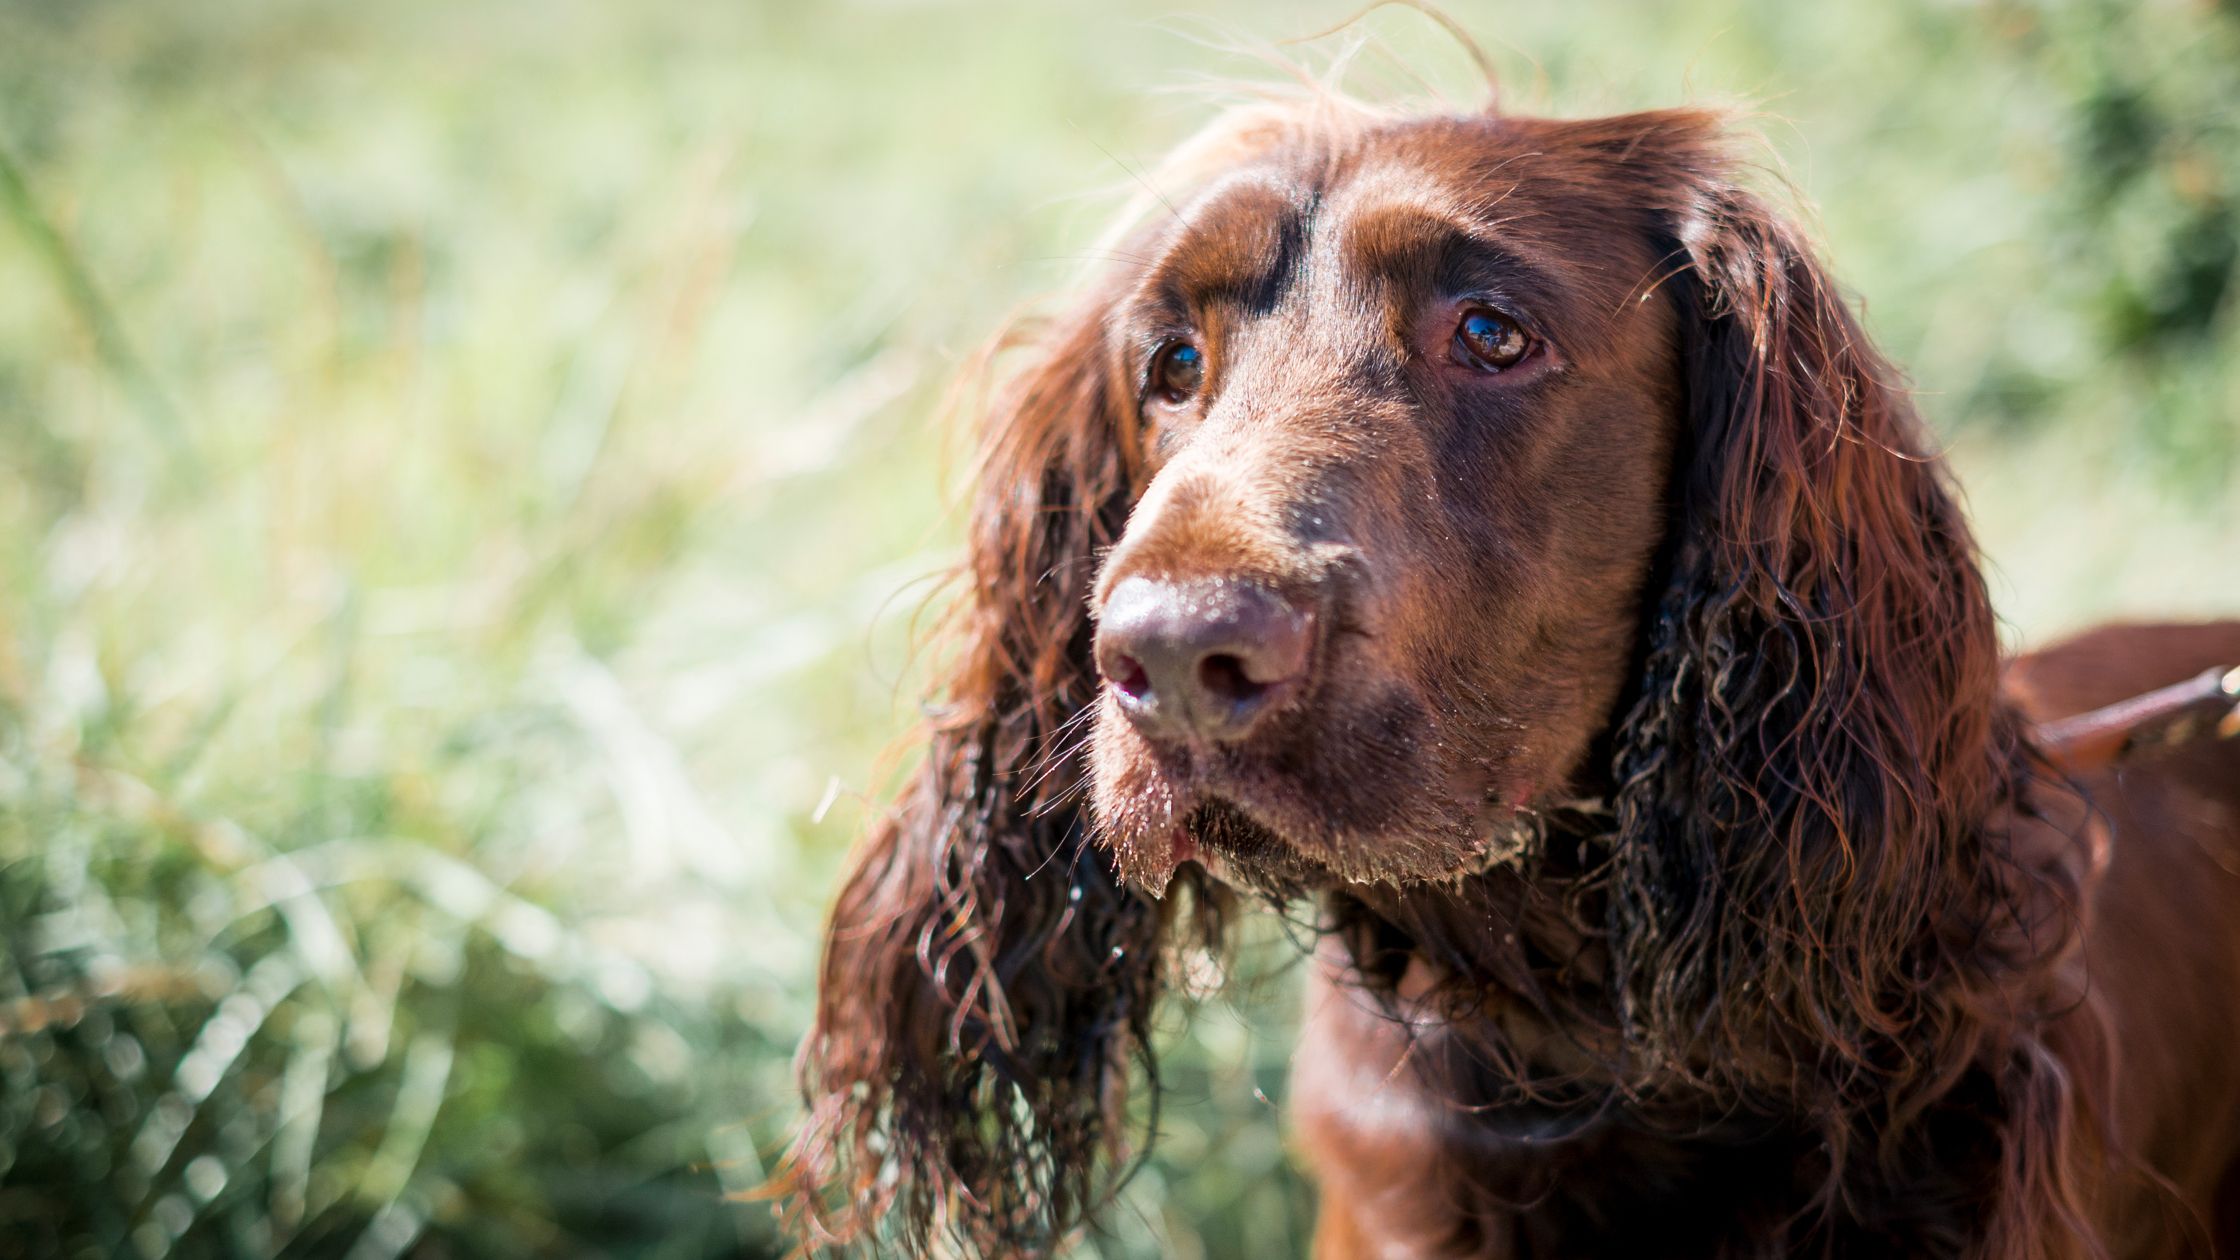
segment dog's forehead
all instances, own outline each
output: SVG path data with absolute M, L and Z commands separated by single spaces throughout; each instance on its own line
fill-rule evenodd
M 1292 245 L 1310 246 L 1314 263 L 1360 264 L 1432 235 L 1471 238 L 1522 253 L 1577 254 L 1591 240 L 1603 255 L 1629 245 L 1608 229 L 1630 224 L 1645 202 L 1606 157 L 1563 143 L 1530 120 L 1513 121 L 1487 117 L 1440 117 L 1395 123 L 1343 137 L 1295 137 L 1219 174 L 1173 209 L 1164 254 L 1170 260 L 1234 272 L 1256 270 Z
M 1405 210 L 1450 224 L 1455 230 L 1521 251 L 1570 256 L 1591 253 L 1603 259 L 1643 244 L 1638 229 L 1658 196 L 1612 154 L 1582 145 L 1561 128 L 1534 121 L 1473 117 L 1420 120 L 1365 133 L 1352 144 L 1345 160 L 1330 167 L 1335 177 L 1322 195 L 1325 216 L 1337 223 L 1352 225 L 1406 222 Z
M 1377 304 L 1444 292 L 1497 292 L 1522 301 L 1582 352 L 1608 342 L 1613 318 L 1659 269 L 1644 216 L 1606 160 L 1523 126 L 1484 118 L 1443 118 L 1396 124 L 1341 137 L 1295 138 L 1230 166 L 1174 205 L 1137 292 L 1142 311 L 1181 308 L 1266 316 L 1287 302 L 1366 313 L 1362 298 Z

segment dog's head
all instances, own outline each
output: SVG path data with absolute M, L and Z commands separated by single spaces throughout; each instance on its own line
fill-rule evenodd
M 1671 464 L 1685 420 L 1679 313 L 1667 289 L 1688 263 L 1677 234 L 1671 169 L 1645 170 L 1640 153 L 1668 148 L 1688 119 L 1593 123 L 1447 118 L 1274 136 L 1158 216 L 1127 245 L 1135 263 L 1113 278 L 1099 345 L 1111 423 L 1140 433 L 1143 488 L 1088 597 L 1101 684 L 1091 749 L 1095 822 L 1131 878 L 1157 889 L 1177 862 L 1196 857 L 1222 876 L 1280 888 L 1448 876 L 1509 844 L 1514 814 L 1564 790 L 1621 698 L 1640 635 L 1643 593 L 1670 517 Z

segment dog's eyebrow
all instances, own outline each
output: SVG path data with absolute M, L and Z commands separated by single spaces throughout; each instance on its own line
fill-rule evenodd
M 1453 293 L 1489 288 L 1546 296 L 1561 294 L 1552 274 L 1500 240 L 1471 217 L 1417 201 L 1396 201 L 1356 210 L 1347 217 L 1339 258 L 1348 274 Z
M 1271 309 L 1288 281 L 1302 237 L 1300 195 L 1293 189 L 1257 177 L 1216 187 L 1185 211 L 1185 226 L 1161 253 L 1147 275 L 1147 288 L 1185 305 L 1233 304 L 1255 312 Z

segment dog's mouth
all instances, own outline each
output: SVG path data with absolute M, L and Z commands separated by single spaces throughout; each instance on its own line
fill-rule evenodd
M 1178 867 L 1192 862 L 1229 887 L 1287 897 L 1349 885 L 1427 883 L 1471 874 L 1517 851 L 1530 806 L 1513 788 L 1509 764 L 1499 753 L 1460 756 L 1454 749 L 1483 747 L 1478 741 L 1440 738 L 1438 722 L 1410 691 L 1392 688 L 1339 705 L 1327 703 L 1310 721 L 1288 723 L 1234 744 L 1190 746 L 1147 740 L 1115 702 L 1103 705 L 1090 746 L 1092 804 L 1099 836 L 1127 880 L 1156 893 L 1164 889 Z
M 1337 876 L 1231 800 L 1215 797 L 1201 801 L 1182 821 L 1175 841 L 1174 866 L 1194 861 L 1222 884 L 1286 899 L 1332 883 Z
M 1369 884 L 1406 885 L 1450 880 L 1480 873 L 1523 852 L 1537 833 L 1538 818 L 1530 813 L 1488 802 L 1475 811 L 1423 809 L 1401 825 L 1347 829 L 1332 824 L 1344 807 L 1334 796 L 1315 792 L 1312 784 L 1252 782 L 1186 785 L 1170 780 L 1155 783 L 1143 796 L 1162 800 L 1165 821 L 1147 832 L 1129 833 L 1107 827 L 1106 835 L 1127 879 L 1157 894 L 1183 866 L 1194 865 L 1230 889 L 1286 900 L 1343 887 Z M 1107 802 L 1125 816 L 1142 798 Z
M 1430 883 L 1476 875 L 1522 855 L 1538 835 L 1542 818 L 1533 812 L 1492 806 L 1485 810 L 1473 834 L 1441 852 L 1423 854 L 1404 868 L 1387 867 L 1365 875 L 1326 859 L 1259 820 L 1234 802 L 1214 797 L 1193 808 L 1175 834 L 1171 870 L 1192 861 L 1223 884 L 1284 899 L 1345 885 Z

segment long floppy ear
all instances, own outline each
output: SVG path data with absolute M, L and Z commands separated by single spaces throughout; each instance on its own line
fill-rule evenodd
M 1654 1095 L 1661 1082 L 1809 1120 L 1822 1142 L 1823 1196 L 1918 1175 L 1948 1179 L 1959 1150 L 1915 1121 L 1978 1071 L 1977 1092 L 1956 1114 L 1989 1131 L 2001 1193 L 1974 1226 L 1987 1257 L 2105 1256 L 2085 1208 L 2101 1181 L 2101 1132 L 2076 1111 L 2078 1074 L 2109 1070 L 2098 1024 L 2067 971 L 2086 880 L 2080 803 L 2034 769 L 2017 717 L 1999 700 L 1997 635 L 1974 544 L 1943 466 L 1913 408 L 1797 229 L 1732 181 L 1720 117 L 1676 110 L 1604 123 L 1606 152 L 1649 188 L 1671 251 L 1686 395 L 1664 590 L 1647 636 L 1639 692 L 1615 739 L 1616 833 L 1608 926 L 1618 1018 L 1636 1087 Z
M 1132 1065 L 1148 1058 L 1147 1024 L 1157 996 L 1163 907 L 1118 883 L 1103 852 L 1085 842 L 1074 718 L 1096 693 L 1085 604 L 1097 557 L 1123 527 L 1135 462 L 1129 422 L 1108 399 L 1101 302 L 1089 304 L 1040 348 L 1038 360 L 1001 395 L 985 430 L 961 603 L 951 615 L 957 647 L 920 776 L 891 815 L 863 840 L 832 917 L 813 1026 L 797 1062 L 810 1113 L 775 1186 L 808 1248 L 917 1255 L 939 1246 L 993 1255 L 1045 1254 L 1112 1189 L 1121 1149 L 1119 1118 Z
M 1899 1094 L 1953 1068 L 1947 1044 L 1961 1033 L 1948 999 L 1961 935 L 1981 930 L 1996 889 L 1980 832 L 2011 783 L 2013 735 L 1997 715 L 1997 636 L 1973 540 L 1918 416 L 1798 231 L 1728 178 L 1715 118 L 1678 112 L 1641 123 L 1668 133 L 1628 152 L 1663 154 L 1664 214 L 1678 268 L 1667 289 L 1678 306 L 1687 389 L 1666 590 L 1653 614 L 1637 701 L 1620 728 L 1615 760 L 1619 830 L 1610 916 L 1622 1020 L 1639 1067 L 1717 1083 L 1743 1095 L 1809 1084 L 1832 1109 Z

